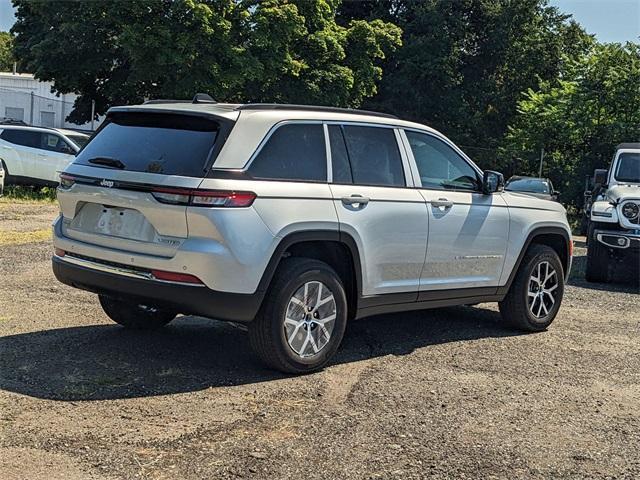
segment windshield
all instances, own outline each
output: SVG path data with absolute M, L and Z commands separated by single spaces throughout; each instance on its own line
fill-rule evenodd
M 517 179 L 509 180 L 506 185 L 504 190 L 512 191 L 516 191 L 532 193 L 542 193 L 546 194 L 550 193 L 550 189 L 547 181 L 540 179 L 529 179 L 523 178 L 521 179 Z
M 216 121 L 198 116 L 171 114 L 127 112 L 110 114 L 106 122 L 76 158 L 75 164 L 113 168 L 130 171 L 197 177 L 204 176 L 208 159 L 212 154 L 219 126 Z
M 618 159 L 617 168 L 615 174 L 616 181 L 621 182 L 640 183 L 640 152 L 627 152 L 625 153 L 621 153 Z
M 87 143 L 90 137 L 88 135 L 80 134 L 70 134 L 72 135 L 67 134 L 66 137 L 69 138 L 80 150 Z

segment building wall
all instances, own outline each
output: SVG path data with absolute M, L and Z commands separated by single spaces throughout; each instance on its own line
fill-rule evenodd
M 51 92 L 52 83 L 38 81 L 30 74 L 17 74 L 0 72 L 0 118 L 7 117 L 23 121 L 32 125 L 62 128 L 91 129 L 91 123 L 80 125 L 70 123 L 65 120 L 73 108 L 73 103 L 78 95 L 70 94 L 57 96 Z M 93 128 L 97 128 L 99 122 L 95 121 Z

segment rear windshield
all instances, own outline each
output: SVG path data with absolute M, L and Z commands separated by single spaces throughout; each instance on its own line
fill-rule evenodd
M 204 176 L 205 170 L 211 163 L 219 126 L 216 121 L 196 116 L 159 113 L 136 113 L 128 112 L 109 115 L 106 123 L 78 155 L 75 164 L 120 169 L 130 171 L 197 177 Z

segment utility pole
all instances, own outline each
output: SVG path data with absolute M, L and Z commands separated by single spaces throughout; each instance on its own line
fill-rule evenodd
M 94 127 L 95 109 L 95 100 L 92 99 L 91 104 L 91 131 L 94 131 Z
M 542 148 L 541 151 L 540 159 L 539 174 L 539 178 L 543 177 L 542 176 L 542 172 L 544 155 L 544 148 Z

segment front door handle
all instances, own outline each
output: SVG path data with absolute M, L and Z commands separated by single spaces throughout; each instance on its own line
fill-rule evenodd
M 369 198 L 356 194 L 352 194 L 354 195 L 342 197 L 341 201 L 342 201 L 343 204 L 348 205 L 365 205 L 369 203 Z
M 451 201 L 446 198 L 440 198 L 436 200 L 432 200 L 431 203 L 434 207 L 444 207 L 445 209 L 450 208 L 453 206 L 453 201 Z

